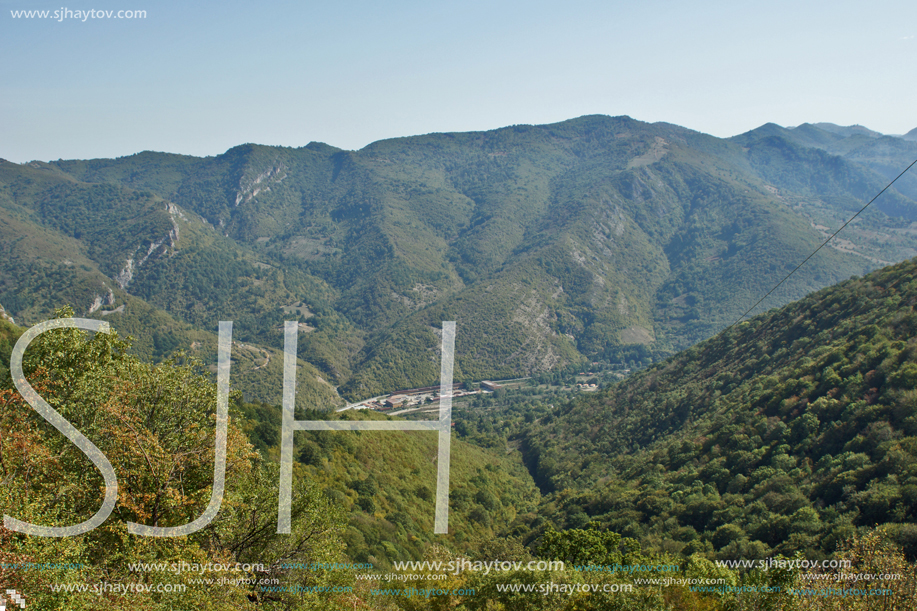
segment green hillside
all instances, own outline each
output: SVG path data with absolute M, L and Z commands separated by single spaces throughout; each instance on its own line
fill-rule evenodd
M 133 336 L 132 351 L 142 358 L 160 361 L 178 349 L 215 363 L 217 322 L 232 319 L 238 359 L 233 381 L 250 399 L 278 401 L 282 380 L 281 356 L 284 306 L 299 303 L 307 292 L 314 303 L 323 304 L 334 291 L 294 269 L 283 272 L 216 232 L 205 223 L 149 191 L 137 191 L 109 183 L 94 184 L 75 181 L 48 164 L 35 163 L 24 166 L 2 162 L 0 166 L 0 250 L 0 302 L 23 326 L 49 319 L 60 306 L 71 305 L 77 315 L 105 319 L 124 336 Z M 305 364 L 296 400 L 302 408 L 327 408 L 342 403 L 335 389 L 313 366 Z
M 392 561 L 423 558 L 432 545 L 444 546 L 457 552 L 474 553 L 484 542 L 507 536 L 513 528 L 534 518 L 540 494 L 517 452 L 509 454 L 504 448 L 480 448 L 455 437 L 451 443 L 449 532 L 447 536 L 434 535 L 436 479 L 437 434 L 432 432 L 400 431 L 324 431 L 297 433 L 295 441 L 296 477 L 318 484 L 332 500 L 349 515 L 349 524 L 343 536 L 351 560 L 389 568 Z M 281 418 L 279 407 L 257 404 L 244 404 L 240 407 L 247 418 L 249 435 L 266 456 L 277 460 Z M 370 412 L 347 411 L 339 419 L 384 420 L 384 416 Z M 328 419 L 328 413 L 306 412 L 299 418 Z
M 548 493 L 541 513 L 560 524 L 577 527 L 592 519 L 651 548 L 686 554 L 702 551 L 723 558 L 754 558 L 800 551 L 813 558 L 830 552 L 859 529 L 883 525 L 912 558 L 917 554 L 917 355 L 914 336 L 917 331 L 917 260 L 911 260 L 834 286 L 730 329 L 597 394 L 570 403 L 523 435 L 527 460 L 540 486 Z

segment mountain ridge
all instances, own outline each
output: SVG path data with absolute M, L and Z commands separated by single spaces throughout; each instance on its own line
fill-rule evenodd
M 194 329 L 211 328 L 218 317 L 234 317 L 245 342 L 279 350 L 282 309 L 302 302 L 312 317 L 299 352 L 350 399 L 436 382 L 436 330 L 441 320 L 458 320 L 456 375 L 477 378 L 533 373 L 589 360 L 616 361 L 640 345 L 653 354 L 669 354 L 715 333 L 801 260 L 868 195 L 881 188 L 884 168 L 897 157 L 880 159 L 875 149 L 852 148 L 861 161 L 803 143 L 795 130 L 770 126 L 727 140 L 669 124 L 593 114 L 549 125 L 516 125 L 489 131 L 421 135 L 378 141 L 354 152 L 315 142 L 299 148 L 244 144 L 207 158 L 150 152 L 114 159 L 0 165 L 1 213 L 29 219 L 19 232 L 43 236 L 87 257 L 85 271 L 57 260 L 58 274 L 70 274 L 87 304 L 125 280 L 122 290 Z M 779 291 L 774 304 L 785 303 L 823 286 L 916 253 L 909 223 L 917 217 L 917 201 L 892 189 L 860 223 Z M 0 299 L 17 319 L 28 321 L 51 309 L 52 285 L 25 284 L 21 275 L 42 258 L 34 252 L 3 272 Z M 835 144 L 857 139 L 811 127 Z M 191 344 L 174 331 L 163 346 Z M 24 307 L 39 292 L 44 306 Z M 85 226 L 77 236 L 74 221 L 80 217 Z

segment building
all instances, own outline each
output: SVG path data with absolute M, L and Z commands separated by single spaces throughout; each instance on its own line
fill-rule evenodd
M 394 408 L 399 407 L 403 405 L 407 399 L 407 396 L 403 395 L 393 395 L 388 397 L 384 403 L 384 406 L 388 408 Z

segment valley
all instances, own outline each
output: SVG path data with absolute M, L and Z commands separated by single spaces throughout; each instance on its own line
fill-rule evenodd
M 822 577 L 744 567 L 740 559 L 851 558 L 859 572 L 896 571 L 903 576 L 883 602 L 911 605 L 917 577 L 917 280 L 917 179 L 907 174 L 743 321 L 738 318 L 886 185 L 894 168 L 917 157 L 917 140 L 825 124 L 785 128 L 771 124 L 725 140 L 666 123 L 645 123 L 625 117 L 589 116 L 553 124 L 391 139 L 352 152 L 315 142 L 297 149 L 244 144 L 207 159 L 147 151 L 123 158 L 0 164 L 0 444 L 4 512 L 52 521 L 87 512 L 96 503 L 99 476 L 13 393 L 8 358 L 23 329 L 59 314 L 104 319 L 117 333 L 111 338 L 51 334 L 26 355 L 27 375 L 110 456 L 125 486 L 111 524 L 88 537 L 52 545 L 0 531 L 3 560 L 47 559 L 63 553 L 98 568 L 113 549 L 133 562 L 194 557 L 270 562 L 270 575 L 302 589 L 332 582 L 357 593 L 325 598 L 344 608 L 382 584 L 346 572 L 304 573 L 280 567 L 288 560 L 361 563 L 391 575 L 395 561 L 562 561 L 572 566 L 676 566 L 686 580 L 722 579 L 717 592 L 580 570 L 451 575 L 449 585 L 489 594 L 443 597 L 439 609 L 823 609 L 817 595 L 786 594 Z M 298 431 L 294 437 L 295 531 L 290 539 L 273 533 L 282 423 L 283 322 L 298 321 L 295 409 L 297 420 L 425 421 L 438 406 L 442 320 L 456 320 L 449 534 L 433 535 L 438 446 L 434 435 L 421 431 Z M 211 477 L 213 379 L 220 320 L 233 320 L 229 479 L 219 518 L 194 538 L 141 544 L 118 531 L 123 519 L 181 524 L 200 512 Z M 295 594 L 269 595 L 243 587 L 198 590 L 216 609 L 251 602 L 292 606 Z M 570 599 L 500 589 L 538 579 L 581 585 Z M 583 594 L 589 585 L 615 584 L 607 596 Z M 33 592 L 47 585 L 37 573 L 22 582 Z M 406 599 L 372 608 L 421 609 Z M 106 570 L 127 579 L 117 561 Z

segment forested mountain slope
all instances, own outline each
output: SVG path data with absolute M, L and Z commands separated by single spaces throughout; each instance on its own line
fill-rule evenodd
M 895 178 L 906 166 L 917 158 L 917 141 L 907 135 L 900 137 L 884 135 L 859 126 L 843 127 L 827 123 L 805 124 L 792 128 L 784 128 L 773 124 L 769 124 L 734 137 L 729 140 L 746 145 L 769 136 L 783 139 L 805 148 L 813 148 L 865 166 L 875 171 L 887 180 Z M 896 184 L 896 190 L 912 199 L 917 197 L 917 176 L 909 174 L 902 177 Z
M 715 551 L 723 558 L 754 558 L 800 550 L 816 555 L 829 552 L 860 527 L 885 525 L 912 557 L 917 551 L 917 260 L 910 260 L 834 286 L 738 325 L 597 394 L 572 402 L 525 435 L 525 452 L 541 488 L 551 492 L 542 514 L 570 527 L 596 520 L 617 532 L 641 539 L 647 545 L 676 552 Z
M 456 379 L 515 377 L 590 360 L 617 361 L 638 353 L 646 362 L 688 346 L 720 330 L 808 254 L 886 180 L 862 146 L 856 160 L 788 138 L 776 126 L 765 135 L 724 140 L 665 123 L 648 124 L 625 117 L 588 116 L 551 125 L 510 127 L 484 132 L 437 134 L 381 141 L 352 152 L 315 142 L 298 149 L 245 144 L 209 159 L 148 152 L 117 159 L 0 165 L 0 251 L 0 302 L 22 325 L 38 322 L 63 303 L 72 303 L 80 315 L 104 316 L 137 337 L 136 349 L 156 359 L 177 348 L 211 350 L 217 320 L 235 320 L 237 337 L 251 348 L 253 363 L 245 391 L 250 398 L 276 403 L 280 370 L 254 369 L 282 346 L 281 321 L 295 316 L 301 321 L 300 357 L 317 368 L 305 377 L 316 408 L 336 403 L 335 388 L 349 399 L 437 381 L 438 331 L 441 320 L 457 320 Z M 915 201 L 892 188 L 835 248 L 826 248 L 764 305 L 787 303 L 821 287 L 914 254 Z M 895 137 L 896 147 L 913 144 Z

